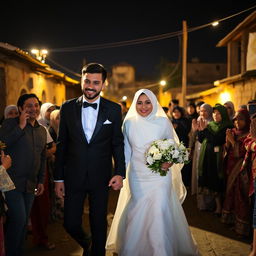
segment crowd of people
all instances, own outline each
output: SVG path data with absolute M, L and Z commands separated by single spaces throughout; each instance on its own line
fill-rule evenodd
M 231 101 L 227 101 L 222 105 L 217 103 L 213 106 L 201 101 L 196 103 L 190 102 L 186 109 L 179 106 L 177 99 L 170 102 L 167 114 L 172 122 L 180 140 L 183 141 L 190 151 L 191 164 L 184 166 L 182 170 L 182 176 L 184 184 L 189 187 L 192 195 L 196 194 L 198 210 L 207 211 L 211 211 L 215 215 L 219 217 L 221 222 L 227 224 L 240 237 L 248 238 L 252 237 L 255 226 L 255 212 L 253 215 L 254 203 L 254 194 L 255 170 L 256 164 L 255 159 L 256 155 L 255 151 L 256 141 L 256 116 L 255 107 L 256 101 L 252 100 L 245 105 L 240 106 L 235 110 L 234 105 Z M 251 255 L 255 255 L 255 244 L 254 251 Z
M 251 100 L 247 104 L 239 106 L 236 111 L 233 102 L 228 101 L 223 104 L 217 103 L 213 106 L 202 101 L 188 103 L 186 108 L 179 106 L 179 101 L 176 99 L 170 100 L 169 107 L 164 106 L 162 107 L 172 123 L 180 141 L 183 142 L 190 152 L 190 163 L 185 165 L 181 170 L 183 183 L 188 188 L 192 195 L 196 195 L 198 209 L 202 211 L 210 211 L 237 234 L 238 237 L 249 238 L 253 237 L 256 220 L 254 210 L 254 186 L 256 162 L 256 132 L 256 114 L 255 110 L 256 100 Z M 255 244 L 253 251 L 251 255 L 255 255 Z
M 188 103 L 186 108 L 179 106 L 179 101 L 176 99 L 172 99 L 168 107 L 161 106 L 171 121 L 180 141 L 183 142 L 190 152 L 190 163 L 185 165 L 181 171 L 183 182 L 192 195 L 196 195 L 198 209 L 202 211 L 210 211 L 216 216 L 220 218 L 220 222 L 226 223 L 228 228 L 230 228 L 240 237 L 251 239 L 253 236 L 255 226 L 254 197 L 254 185 L 256 162 L 255 163 L 256 137 L 255 131 L 256 129 L 256 123 L 255 100 L 249 101 L 247 104 L 239 106 L 236 111 L 233 102 L 228 101 L 223 104 L 217 103 L 213 106 L 202 101 Z M 253 250 L 250 255 L 256 255 L 255 244 L 252 246 Z
M 210 211 L 228 225 L 240 236 L 254 238 L 250 256 L 256 256 L 256 209 L 253 214 L 256 170 L 256 123 L 255 100 L 235 109 L 234 104 L 230 101 L 212 106 L 206 102 L 201 101 L 189 103 L 186 108 L 182 107 L 176 99 L 172 99 L 168 107 L 160 106 L 155 95 L 150 90 L 142 89 L 136 92 L 130 108 L 123 102 L 115 103 L 101 97 L 100 93 L 104 88 L 107 75 L 105 68 L 100 64 L 92 63 L 85 66 L 82 71 L 81 85 L 83 96 L 66 101 L 60 108 L 54 104 L 49 102 L 42 104 L 36 94 L 25 94 L 20 96 L 16 105 L 10 105 L 5 108 L 3 121 L 0 128 L 0 139 L 2 143 L 0 175 L 0 256 L 19 256 L 23 254 L 27 230 L 31 228 L 34 244 L 52 251 L 56 245 L 48 239 L 47 227 L 50 221 L 63 220 L 65 229 L 70 235 L 83 249 L 83 256 L 104 256 L 106 250 L 111 250 L 121 256 L 152 255 L 171 256 L 199 255 L 198 248 L 191 234 L 181 205 L 185 198 L 186 189 L 196 196 L 198 208 L 202 211 Z M 177 143 L 181 140 L 190 151 L 190 162 L 182 166 L 167 162 L 160 167 L 168 173 L 163 177 L 149 171 L 144 158 L 149 143 L 159 139 L 169 139 Z M 106 221 L 109 188 L 116 190 L 121 189 L 114 218 L 108 235 Z M 89 198 L 90 233 L 84 231 L 81 223 L 85 198 Z

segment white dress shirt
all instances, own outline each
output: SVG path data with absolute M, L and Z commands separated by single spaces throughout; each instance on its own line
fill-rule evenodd
M 88 142 L 89 144 L 96 125 L 98 114 L 100 101 L 100 97 L 95 101 L 89 103 L 97 103 L 97 108 L 95 109 L 91 107 L 84 108 L 82 105 L 81 117 L 83 129 L 85 135 Z M 83 95 L 83 102 L 87 101 L 87 99 L 86 101 Z

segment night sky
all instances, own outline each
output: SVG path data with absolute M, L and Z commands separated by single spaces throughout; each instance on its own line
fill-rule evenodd
M 77 1 L 60 1 L 4 1 L 5 5 L 1 5 L 1 26 L 0 41 L 9 43 L 23 49 L 29 50 L 33 47 L 49 49 L 50 53 L 49 58 L 75 72 L 80 73 L 84 58 L 87 62 L 100 62 L 110 71 L 112 65 L 125 62 L 135 66 L 137 80 L 150 79 L 154 80 L 159 79 L 160 73 L 158 68 L 161 58 L 177 63 L 180 49 L 178 37 L 142 44 L 115 48 L 74 52 L 55 52 L 54 50 L 66 47 L 72 47 L 84 45 L 91 45 L 132 40 L 182 30 L 182 20 L 186 20 L 189 28 L 205 24 L 234 14 L 256 5 L 255 1 L 244 0 L 240 1 L 171 1 L 167 3 L 156 1 L 139 6 L 135 3 L 144 4 L 139 1 L 134 2 L 122 1 L 112 5 L 110 1 L 85 1 L 81 4 Z M 188 62 L 194 57 L 199 58 L 201 62 L 226 62 L 226 48 L 216 48 L 216 44 L 245 18 L 256 9 L 256 8 L 245 13 L 222 22 L 218 27 L 208 27 L 188 34 Z M 62 71 L 60 67 L 55 66 L 50 62 L 45 62 Z

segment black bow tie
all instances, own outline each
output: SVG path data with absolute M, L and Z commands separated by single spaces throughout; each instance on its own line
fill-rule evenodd
M 85 108 L 90 107 L 94 108 L 96 111 L 97 107 L 97 103 L 91 103 L 84 101 L 83 104 L 84 109 Z

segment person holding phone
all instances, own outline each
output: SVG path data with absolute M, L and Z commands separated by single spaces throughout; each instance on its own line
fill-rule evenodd
M 44 190 L 43 182 L 46 162 L 46 129 L 37 122 L 40 111 L 40 106 L 38 97 L 34 94 L 25 94 L 19 97 L 17 104 L 20 113 L 19 117 L 4 120 L 4 121 L 0 129 L 0 139 L 6 146 L 5 152 L 12 158 L 12 165 L 7 171 L 16 188 L 13 190 L 5 192 L 5 196 L 8 209 L 7 214 L 6 237 L 6 256 L 18 256 L 23 254 L 23 247 L 25 238 L 27 222 L 35 194 L 35 189 L 37 189 L 37 195 L 41 195 Z

